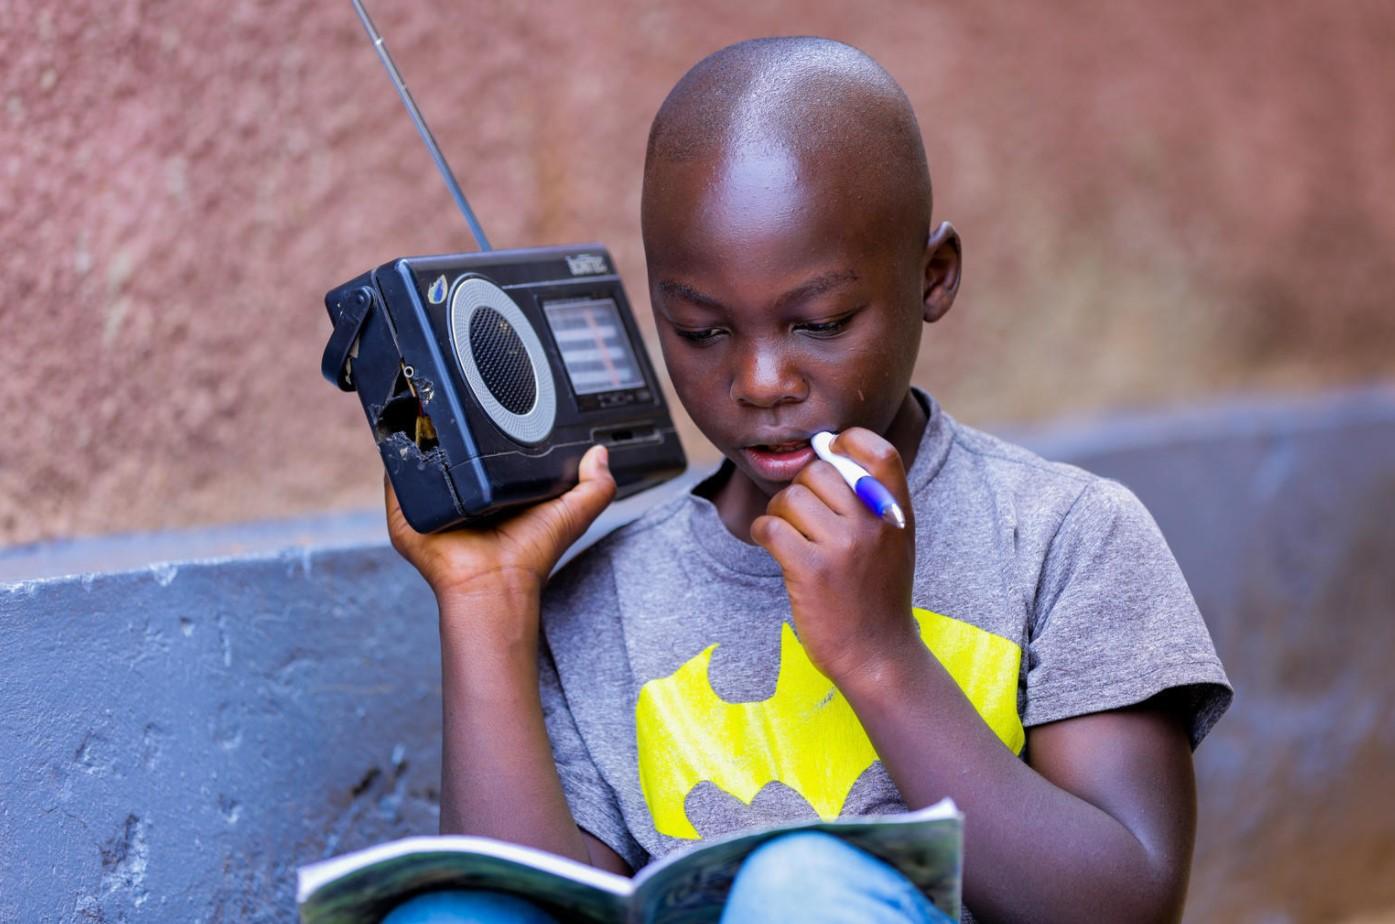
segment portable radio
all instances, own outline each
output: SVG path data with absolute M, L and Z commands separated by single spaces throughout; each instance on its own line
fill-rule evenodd
M 357 391 L 407 522 L 423 533 L 481 522 L 505 511 L 562 494 L 576 483 L 580 458 L 592 444 L 606 445 L 620 496 L 627 496 L 681 474 L 687 462 L 610 254 L 599 244 L 493 251 L 360 0 L 352 0 L 363 25 L 480 246 L 480 252 L 396 259 L 327 292 L 325 303 L 334 328 L 322 358 L 322 374 L 345 391 Z

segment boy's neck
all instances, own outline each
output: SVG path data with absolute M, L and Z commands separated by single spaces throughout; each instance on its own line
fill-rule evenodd
M 727 463 L 728 476 L 712 490 L 710 497 L 724 525 L 734 536 L 750 544 L 750 526 L 754 520 L 765 512 L 770 497 L 738 469 Z M 884 436 L 899 452 L 906 470 L 910 471 L 928 419 L 925 409 L 913 392 L 908 390 Z

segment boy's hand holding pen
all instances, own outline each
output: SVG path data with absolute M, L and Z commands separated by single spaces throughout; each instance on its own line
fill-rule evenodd
M 853 427 L 830 439 L 820 433 L 812 441 L 820 458 L 804 467 L 789 485 L 772 497 L 764 514 L 751 527 L 752 540 L 768 550 L 781 566 L 799 638 L 814 665 L 836 683 L 895 659 L 902 651 L 920 649 L 918 630 L 911 612 L 911 589 L 914 572 L 914 529 L 904 465 L 893 445 L 870 430 Z
M 891 523 L 901 530 L 906 526 L 904 512 L 889 490 L 864 468 L 848 457 L 840 455 L 833 450 L 832 445 L 836 437 L 828 431 L 821 431 L 811 438 L 812 447 L 819 458 L 831 464 L 863 503 L 878 517 Z

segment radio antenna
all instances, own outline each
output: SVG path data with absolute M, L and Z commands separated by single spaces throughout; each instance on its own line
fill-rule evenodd
M 465 219 L 481 251 L 490 251 L 492 248 L 457 180 L 413 99 L 387 48 L 383 38 L 374 25 L 361 0 L 352 0 L 353 5 L 380 59 L 420 135 Z

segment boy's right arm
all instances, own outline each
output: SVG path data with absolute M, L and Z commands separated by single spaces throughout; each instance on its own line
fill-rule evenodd
M 558 559 L 612 500 L 615 490 L 603 447 L 595 447 L 582 458 L 579 484 L 562 497 L 534 506 L 490 528 L 434 534 L 418 534 L 405 520 L 389 483 L 386 488 L 388 527 L 394 548 L 418 569 L 436 594 L 440 618 L 444 726 L 440 831 L 486 836 L 534 847 L 627 875 L 627 865 L 611 848 L 577 828 L 563 793 L 544 723 L 537 670 L 541 590 Z

